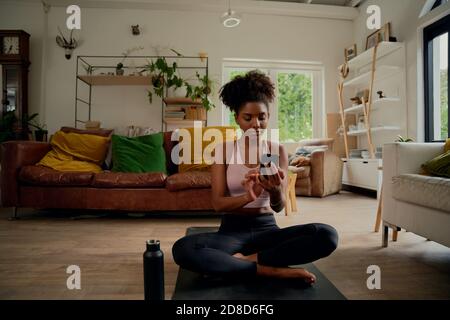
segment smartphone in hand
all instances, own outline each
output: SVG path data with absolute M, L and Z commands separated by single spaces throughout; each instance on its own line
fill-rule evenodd
M 278 170 L 278 155 L 265 154 L 261 157 L 260 166 L 260 174 L 263 176 L 268 176 L 277 174 Z

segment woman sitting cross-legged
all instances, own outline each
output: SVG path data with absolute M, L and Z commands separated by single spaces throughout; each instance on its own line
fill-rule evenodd
M 280 228 L 275 221 L 274 212 L 280 212 L 285 206 L 284 192 L 287 184 L 287 153 L 282 145 L 261 138 L 269 122 L 269 104 L 274 98 L 274 86 L 268 77 L 257 71 L 250 71 L 244 76 L 238 76 L 221 88 L 220 97 L 224 104 L 234 112 L 236 121 L 245 134 L 236 141 L 226 142 L 216 148 L 216 160 L 211 169 L 212 179 L 212 203 L 216 211 L 223 213 L 219 231 L 186 236 L 176 241 L 172 249 L 174 260 L 180 267 L 206 275 L 227 276 L 257 276 L 294 279 L 301 279 L 310 284 L 316 281 L 315 275 L 304 269 L 288 267 L 290 266 L 309 263 L 328 256 L 337 248 L 338 238 L 336 230 L 329 225 L 316 223 Z M 278 155 L 278 165 L 272 165 L 272 171 L 261 172 L 262 155 Z M 256 163 L 250 161 L 256 153 Z

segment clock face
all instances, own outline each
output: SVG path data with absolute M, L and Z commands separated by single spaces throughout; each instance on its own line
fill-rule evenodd
M 19 37 L 15 36 L 12 36 L 8 37 L 4 37 L 3 39 L 2 50 L 3 54 L 19 54 Z

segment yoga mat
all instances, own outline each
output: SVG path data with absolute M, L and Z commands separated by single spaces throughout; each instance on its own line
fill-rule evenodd
M 317 279 L 316 283 L 312 286 L 306 285 L 300 280 L 284 279 L 277 279 L 261 277 L 254 277 L 250 279 L 241 279 L 233 280 L 216 277 L 206 277 L 200 274 L 180 268 L 178 275 L 174 293 L 172 297 L 173 300 L 278 300 L 345 300 L 345 297 L 312 263 L 300 266 L 289 266 L 294 267 L 305 268 L 316 275 Z M 187 235 L 200 233 L 213 232 L 217 231 L 218 227 L 191 227 L 187 229 Z

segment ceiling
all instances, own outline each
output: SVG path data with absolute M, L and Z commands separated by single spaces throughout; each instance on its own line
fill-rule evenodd
M 259 1 L 264 1 L 281 2 L 302 3 L 316 4 L 327 5 L 342 6 L 346 6 L 357 7 L 361 2 L 362 4 L 363 0 L 311 0 L 256 0 Z

